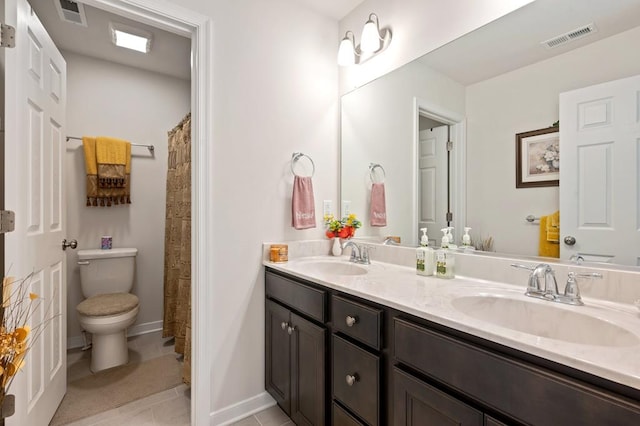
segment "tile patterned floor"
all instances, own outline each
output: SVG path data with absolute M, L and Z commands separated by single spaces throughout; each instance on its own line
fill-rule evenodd
M 125 405 L 69 424 L 69 426 L 105 426 L 109 425 L 128 426 L 190 426 L 190 388 L 184 385 L 137 400 Z M 129 338 L 130 361 L 138 362 L 154 358 L 169 353 L 173 353 L 173 341 L 169 339 L 162 339 L 160 331 Z M 79 349 L 68 350 L 68 382 L 91 374 L 89 367 L 90 351 L 83 351 Z
M 284 412 L 276 405 L 276 406 L 271 407 L 239 421 L 231 424 L 231 426 L 294 426 L 294 424 Z

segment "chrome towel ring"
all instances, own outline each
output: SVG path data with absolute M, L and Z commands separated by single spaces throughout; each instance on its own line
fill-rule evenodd
M 308 159 L 311 164 L 312 168 L 311 175 L 308 177 L 313 177 L 315 173 L 315 165 L 312 159 L 312 158 L 305 154 L 300 152 L 295 152 L 292 154 L 291 167 L 291 172 L 296 176 L 302 176 L 295 172 L 294 167 L 297 162 L 304 157 Z
M 374 163 L 370 163 L 369 166 L 369 170 L 370 178 L 373 183 L 383 183 L 386 178 L 386 173 L 384 169 L 380 164 Z M 376 176 L 375 169 L 376 169 L 379 168 L 382 172 L 383 176 L 382 180 L 377 182 L 376 180 Z

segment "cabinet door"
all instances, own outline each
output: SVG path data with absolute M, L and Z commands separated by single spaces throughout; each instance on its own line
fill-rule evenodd
M 292 410 L 291 418 L 298 425 L 308 425 L 323 426 L 325 422 L 325 397 L 326 393 L 325 389 L 326 375 L 325 364 L 326 340 L 326 329 L 316 325 L 292 313 L 291 318 L 292 327 L 291 342 L 291 406 Z
M 265 322 L 266 326 L 265 335 L 265 385 L 266 389 L 273 397 L 283 410 L 289 415 L 291 415 L 291 400 L 290 377 L 291 366 L 290 359 L 290 339 L 287 331 L 290 325 L 290 314 L 289 310 L 266 298 L 265 313 Z
M 437 426 L 446 425 L 483 426 L 483 413 L 407 374 L 396 367 L 394 371 L 394 425 L 401 426 Z

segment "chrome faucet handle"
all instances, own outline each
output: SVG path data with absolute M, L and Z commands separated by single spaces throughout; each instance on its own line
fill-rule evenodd
M 585 304 L 582 302 L 579 288 L 576 277 L 589 278 L 601 278 L 604 276 L 599 273 L 581 273 L 569 272 L 567 282 L 565 286 L 563 301 L 566 303 L 580 306 Z
M 375 247 L 372 247 L 364 244 L 360 246 L 360 263 L 368 265 L 369 263 L 370 265 L 370 251 L 375 250 Z
M 542 290 L 539 279 L 539 275 L 536 272 L 539 266 L 535 267 L 530 266 L 521 264 L 514 264 L 516 263 L 510 265 L 517 269 L 523 269 L 527 270 L 531 272 L 528 281 L 527 289 L 525 293 L 527 295 L 535 294 L 536 293 L 540 293 Z

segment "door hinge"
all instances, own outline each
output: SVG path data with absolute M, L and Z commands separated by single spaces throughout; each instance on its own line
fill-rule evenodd
M 4 47 L 11 48 L 15 47 L 15 28 L 9 25 L 4 24 L 0 24 L 0 47 Z
M 451 212 L 447 212 L 446 215 L 446 220 L 449 222 L 453 221 L 453 213 Z
M 0 233 L 5 233 L 14 231 L 15 227 L 15 215 L 13 211 L 1 210 L 0 213 Z
M 452 151 L 453 149 L 453 141 L 448 141 L 447 144 L 447 151 Z

